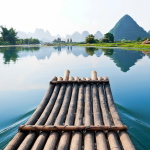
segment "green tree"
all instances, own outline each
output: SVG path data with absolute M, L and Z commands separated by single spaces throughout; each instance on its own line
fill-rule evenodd
M 95 36 L 91 34 L 87 36 L 85 40 L 86 43 L 95 43 L 96 41 L 94 37 Z
M 104 35 L 104 39 L 105 38 L 109 39 L 109 42 L 114 42 L 114 35 L 111 33 L 107 33 Z
M 101 42 L 104 43 L 109 43 L 110 42 L 108 38 L 102 38 Z
M 141 41 L 142 40 L 141 37 L 137 37 L 136 41 Z
M 8 29 L 6 27 L 0 26 L 2 31 L 1 32 L 2 37 L 4 42 L 8 42 L 13 45 L 16 44 L 17 38 L 17 31 L 16 33 L 15 29 L 12 28 Z
M 29 43 L 30 44 L 40 44 L 40 41 L 38 39 L 34 39 L 30 38 Z

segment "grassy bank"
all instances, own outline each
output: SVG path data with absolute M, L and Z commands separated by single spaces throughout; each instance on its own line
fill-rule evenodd
M 119 47 L 128 49 L 132 48 L 137 49 L 141 49 L 145 50 L 143 49 L 150 50 L 150 44 L 146 44 L 144 45 L 140 42 L 136 42 L 134 43 L 101 43 L 87 44 L 77 44 L 77 46 L 89 46 L 104 47 Z

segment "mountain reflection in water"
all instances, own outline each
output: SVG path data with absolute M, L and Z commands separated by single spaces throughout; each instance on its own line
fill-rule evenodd
M 100 57 L 104 52 L 104 55 L 110 58 L 114 62 L 116 66 L 120 68 L 122 72 L 126 72 L 130 70 L 130 67 L 134 66 L 137 61 L 141 59 L 146 55 L 150 58 L 150 53 L 148 52 L 124 50 L 122 49 L 107 49 L 91 47 L 84 47 L 66 46 L 57 46 L 53 47 L 49 47 L 51 48 L 45 47 L 0 47 L 0 53 L 2 53 L 3 54 L 4 64 L 9 64 L 10 62 L 11 61 L 16 63 L 16 62 L 18 59 L 19 58 L 30 56 L 35 56 L 38 60 L 45 59 L 46 57 L 50 59 L 50 58 L 53 53 L 57 53 L 59 55 L 63 52 L 65 51 L 68 55 L 71 54 L 72 54 L 77 57 L 80 56 L 87 57 L 95 55 L 98 57 Z
M 133 51 L 129 50 L 115 49 L 116 50 L 112 49 L 103 49 L 101 50 L 105 53 L 103 54 L 111 58 L 116 65 L 118 67 L 122 70 L 120 71 L 126 72 L 130 70 L 130 67 L 134 66 L 137 61 L 143 58 L 144 55 L 145 57 L 145 54 L 140 51 Z

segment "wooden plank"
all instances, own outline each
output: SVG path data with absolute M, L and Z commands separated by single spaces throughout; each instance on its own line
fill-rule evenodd
M 52 94 L 53 90 L 55 86 L 52 84 L 50 84 L 48 89 L 44 97 L 38 107 L 27 122 L 26 121 L 26 125 L 31 124 L 29 125 L 34 125 L 38 119 L 40 115 L 41 115 L 49 100 Z M 18 132 L 14 137 L 9 143 L 6 147 L 5 150 L 12 150 L 17 149 L 24 139 L 26 137 L 27 133 Z M 54 81 L 58 79 L 55 77 L 52 80 Z
M 108 84 L 106 84 L 105 87 L 106 94 L 109 108 L 110 110 L 111 115 L 113 119 L 114 124 L 117 125 L 123 125 L 123 124 L 117 111 L 114 103 L 111 91 L 110 85 Z M 127 132 L 123 131 L 120 131 L 119 134 L 122 145 L 124 150 L 130 150 L 128 149 L 132 150 L 135 150 L 135 148 Z
M 84 124 L 88 126 L 89 125 L 93 125 L 93 122 L 92 111 L 93 113 L 92 108 L 92 102 L 91 93 L 91 89 L 90 84 L 87 84 L 85 88 L 85 104 L 84 109 L 85 107 L 84 114 L 85 120 Z M 84 150 L 94 150 L 94 132 L 91 131 L 87 131 L 84 135 Z M 86 78 L 86 80 L 91 80 L 90 78 Z

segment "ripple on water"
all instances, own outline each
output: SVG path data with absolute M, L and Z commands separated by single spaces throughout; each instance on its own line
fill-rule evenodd
M 17 132 L 18 131 L 18 127 L 21 125 L 25 124 L 25 123 L 31 115 L 35 110 L 35 109 L 32 110 L 26 113 L 20 117 L 16 120 L 13 121 L 14 123 L 7 127 L 1 130 L 0 131 L 0 150 L 5 148 L 5 147 L 14 136 Z
M 133 142 L 137 150 L 149 150 L 150 133 L 150 126 L 142 121 L 135 117 L 136 115 L 130 110 L 129 110 L 118 104 L 116 104 L 116 106 L 119 112 L 121 118 L 124 124 L 127 125 L 128 129 L 128 131 Z

